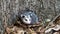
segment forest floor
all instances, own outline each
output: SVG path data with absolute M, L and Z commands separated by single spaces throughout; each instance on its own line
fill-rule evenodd
M 24 25 L 22 26 L 16 26 L 18 25 L 11 27 L 7 27 L 6 30 L 5 34 L 7 33 L 10 34 L 60 34 L 60 16 L 57 18 L 56 19 L 54 22 L 54 23 L 49 24 L 45 26 L 46 27 L 39 25 L 41 26 L 29 27 L 24 27 Z

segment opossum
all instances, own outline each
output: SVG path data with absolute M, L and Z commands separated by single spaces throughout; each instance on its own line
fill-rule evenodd
M 15 22 L 19 20 L 21 24 L 21 22 L 24 24 L 28 24 L 29 26 L 29 24 L 33 25 L 34 24 L 38 24 L 39 23 L 38 20 L 38 16 L 33 12 L 35 11 L 29 10 L 25 10 L 20 12 L 19 10 L 18 14 L 13 14 L 9 20 L 9 25 L 12 25 L 18 22 Z M 18 19 L 17 20 L 17 18 L 18 18 Z
M 21 14 L 19 14 L 20 17 L 18 18 L 22 18 L 20 19 L 24 22 L 22 23 L 29 24 L 37 24 L 38 22 L 38 16 L 31 10 L 26 10 Z

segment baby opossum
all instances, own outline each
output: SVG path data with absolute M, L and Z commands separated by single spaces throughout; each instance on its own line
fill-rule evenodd
M 11 19 L 9 19 L 9 25 L 11 25 L 18 22 L 15 22 L 18 20 L 23 22 L 21 23 L 28 24 L 33 24 L 31 25 L 36 24 L 40 23 L 38 21 L 38 16 L 31 10 L 23 10 L 25 11 L 18 12 L 17 16 L 16 14 L 15 14 L 11 16 Z M 17 20 L 17 18 L 18 18 L 18 19 Z
M 26 24 L 38 24 L 38 18 L 36 14 L 31 10 L 26 10 L 21 14 L 19 14 L 19 18 L 21 18 L 22 22 Z

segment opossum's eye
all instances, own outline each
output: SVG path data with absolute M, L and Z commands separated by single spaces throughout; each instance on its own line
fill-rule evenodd
M 25 16 L 22 16 L 23 19 Z
M 24 18 L 25 16 L 21 14 L 21 17 Z

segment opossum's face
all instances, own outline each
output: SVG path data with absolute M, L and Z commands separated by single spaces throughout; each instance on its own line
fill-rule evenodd
M 30 15 L 27 15 L 21 14 L 21 18 L 24 23 L 26 24 L 30 24 L 31 23 L 31 19 Z

